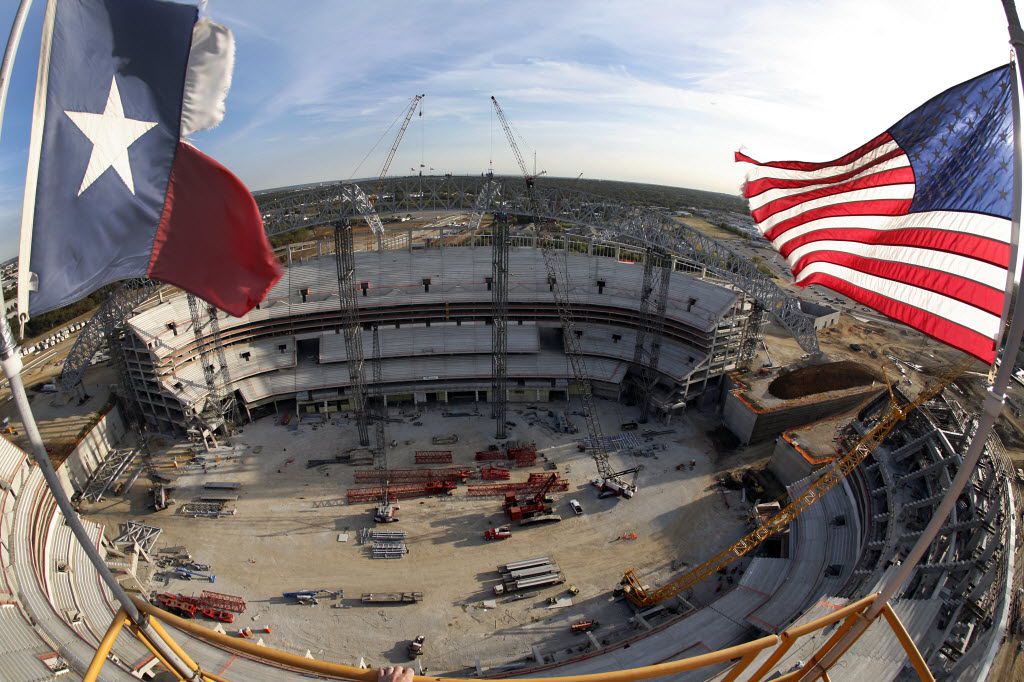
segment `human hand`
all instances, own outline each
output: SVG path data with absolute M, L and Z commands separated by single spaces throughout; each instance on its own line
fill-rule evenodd
M 379 669 L 378 682 L 412 682 L 414 673 L 412 668 L 401 666 L 386 666 Z

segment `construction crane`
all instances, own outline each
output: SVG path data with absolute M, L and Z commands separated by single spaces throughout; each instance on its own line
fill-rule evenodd
M 623 490 L 629 490 L 629 498 L 635 491 L 635 485 L 617 480 L 608 460 L 608 442 L 604 436 L 597 416 L 591 384 L 581 347 L 580 335 L 576 330 L 568 292 L 568 280 L 564 252 L 560 255 L 553 247 L 555 239 L 543 237 L 553 234 L 552 223 L 547 223 L 542 229 L 545 234 L 539 240 L 547 273 L 548 282 L 554 298 L 565 340 L 566 351 L 574 381 L 578 387 L 590 444 L 589 448 L 596 465 L 602 486 L 608 482 Z M 515 139 L 515 135 L 498 101 L 492 96 L 492 104 L 526 184 L 530 209 L 536 220 L 539 213 L 538 204 L 534 191 L 536 176 L 529 172 Z
M 520 499 L 517 492 L 512 491 L 505 494 L 503 508 L 510 520 L 519 521 L 520 525 L 535 525 L 558 522 L 562 519 L 553 513 L 552 500 L 548 498 L 548 494 L 560 478 L 557 473 L 552 473 L 534 495 Z
M 388 523 L 398 521 L 396 513 L 398 506 L 389 502 L 388 494 L 387 463 L 388 446 L 386 431 L 388 416 L 386 397 L 383 387 L 383 380 L 379 331 L 379 325 L 373 327 L 372 356 L 373 394 L 379 399 L 375 424 L 375 445 L 374 456 L 375 468 L 378 473 L 378 483 L 380 490 L 379 504 L 374 513 L 374 521 L 381 523 Z
M 357 184 L 343 185 L 343 200 L 348 200 L 354 205 L 366 221 L 377 241 L 378 251 L 384 250 L 385 242 L 383 225 L 374 207 L 373 202 Z M 400 144 L 419 105 L 425 94 L 420 94 L 413 97 L 408 105 L 401 125 L 382 166 L 375 184 L 373 193 L 375 199 L 379 198 L 382 185 Z
M 194 412 L 193 417 L 196 422 L 196 435 L 201 435 L 204 429 L 214 432 L 223 425 L 225 433 L 229 433 L 238 420 L 237 407 L 233 391 L 228 389 L 227 364 L 217 318 L 217 309 L 203 300 L 209 321 L 204 324 L 200 309 L 200 299 L 189 292 L 187 296 L 196 348 L 199 352 L 204 378 L 208 391 L 202 412 Z M 209 327 L 209 336 L 204 330 Z M 218 381 L 217 374 L 221 375 Z
M 664 585 L 653 589 L 643 584 L 634 569 L 627 569 L 620 584 L 628 600 L 637 607 L 642 608 L 654 605 L 680 594 L 714 574 L 737 559 L 749 553 L 770 537 L 784 531 L 793 520 L 827 493 L 857 468 L 907 415 L 936 396 L 974 362 L 969 358 L 945 371 L 936 381 L 923 389 L 914 400 L 904 406 L 899 403 L 890 385 L 890 410 L 845 454 L 839 458 L 800 494 L 781 510 L 756 529 L 710 559 Z

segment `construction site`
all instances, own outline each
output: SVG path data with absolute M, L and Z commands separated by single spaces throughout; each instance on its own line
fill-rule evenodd
M 832 636 L 831 617 L 855 617 L 905 556 L 949 485 L 976 422 L 981 363 L 966 364 L 918 333 L 901 331 L 846 299 L 811 304 L 764 272 L 743 249 L 770 253 L 766 244 L 733 245 L 656 207 L 629 204 L 559 185 L 529 172 L 499 103 L 491 101 L 523 176 L 388 176 L 388 166 L 420 102 L 413 97 L 388 157 L 376 178 L 257 193 L 268 235 L 317 227 L 317 238 L 278 248 L 285 275 L 251 313 L 233 318 L 175 287 L 144 280 L 122 284 L 77 336 L 55 381 L 62 393 L 36 401 L 46 427 L 95 411 L 57 470 L 103 556 L 127 591 L 177 618 L 166 626 L 202 668 L 228 680 L 315 678 L 299 659 L 366 667 L 403 663 L 429 674 L 487 678 L 584 674 L 662 664 L 784 634 L 785 648 L 753 650 L 738 672 L 727 662 L 673 675 L 675 680 L 768 679 L 796 669 Z M 952 516 L 890 608 L 921 653 L 918 662 L 880 619 L 829 674 L 832 680 L 910 679 L 920 662 L 938 679 L 986 679 L 1006 632 L 1017 633 L 1021 599 L 1013 590 L 1021 516 L 1012 453 L 994 436 Z M 17 421 L 0 444 L 2 569 L 10 599 L 0 611 L 0 642 L 20 642 L 5 664 L 9 679 L 43 679 L 64 672 L 80 680 L 117 609 L 79 549 L 37 470 L 19 447 Z M 162 662 L 137 640 L 123 635 L 114 644 L 101 680 L 152 679 Z M 256 648 L 241 654 L 216 636 L 294 654 L 289 663 L 265 660 Z

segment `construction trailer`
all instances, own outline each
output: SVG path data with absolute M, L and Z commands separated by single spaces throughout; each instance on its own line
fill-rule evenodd
M 386 592 L 384 593 L 363 593 L 360 600 L 362 603 L 373 604 L 405 604 L 416 603 L 423 600 L 423 592 Z
M 558 572 L 558 567 L 554 564 L 546 564 L 540 566 L 516 570 L 506 574 L 511 579 L 516 580 L 532 578 L 554 572 Z
M 566 578 L 559 572 L 553 573 L 549 572 L 541 575 L 520 579 L 512 579 L 504 580 L 502 584 L 496 585 L 493 588 L 494 594 L 499 595 L 509 593 L 541 588 L 564 583 Z
M 549 557 L 538 557 L 537 558 L 533 558 L 509 563 L 498 567 L 499 573 L 507 573 L 513 571 L 531 567 L 554 563 Z

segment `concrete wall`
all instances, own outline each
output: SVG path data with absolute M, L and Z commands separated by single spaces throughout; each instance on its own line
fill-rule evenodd
M 77 445 L 60 470 L 76 491 L 82 492 L 89 478 L 109 452 L 123 439 L 127 432 L 127 427 L 120 413 L 119 407 L 115 405 Z
M 726 393 L 723 409 L 723 419 L 726 426 L 742 443 L 748 444 L 776 436 L 785 431 L 848 410 L 865 401 L 883 389 L 877 387 L 870 390 L 836 395 L 826 393 L 818 397 L 802 398 L 799 402 L 785 403 L 770 409 L 758 407 L 743 398 L 743 389 L 735 389 Z
M 830 307 L 809 301 L 800 300 L 799 305 L 801 310 L 814 318 L 814 329 L 819 330 L 836 325 L 840 318 L 841 312 Z
M 769 468 L 782 484 L 787 486 L 810 475 L 815 467 L 796 450 L 794 446 L 780 436 L 776 440 L 775 447 L 769 463 Z

